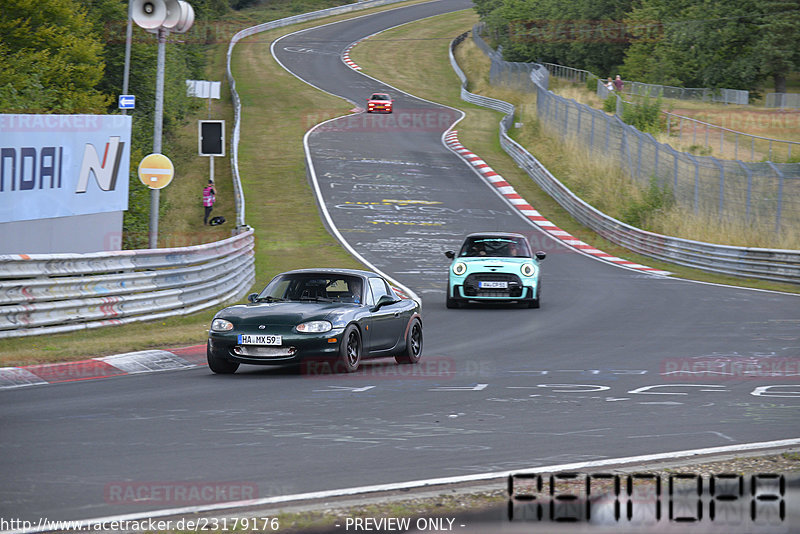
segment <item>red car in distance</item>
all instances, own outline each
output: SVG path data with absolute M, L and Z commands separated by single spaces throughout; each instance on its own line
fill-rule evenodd
M 377 112 L 392 113 L 393 103 L 393 99 L 387 93 L 375 93 L 367 100 L 367 113 Z

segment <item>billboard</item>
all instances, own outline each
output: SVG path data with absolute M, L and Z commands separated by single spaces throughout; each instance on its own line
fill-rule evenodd
M 131 132 L 131 115 L 64 115 L 0 114 L 0 223 L 126 211 L 128 206 Z

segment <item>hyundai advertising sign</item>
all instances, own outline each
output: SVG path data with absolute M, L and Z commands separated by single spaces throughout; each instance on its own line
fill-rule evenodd
M 124 115 L 59 115 L 0 114 L 0 223 L 126 211 L 128 206 L 131 130 L 131 117 Z

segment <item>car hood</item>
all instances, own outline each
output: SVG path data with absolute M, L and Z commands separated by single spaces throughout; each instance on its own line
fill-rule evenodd
M 359 306 L 337 303 L 315 302 L 274 302 L 270 303 L 259 303 L 231 306 L 219 312 L 216 317 L 227 319 L 238 326 L 245 326 L 251 324 L 294 325 L 313 320 L 328 320 L 334 323 L 342 315 L 356 310 Z
M 519 265 L 525 263 L 536 263 L 536 260 L 532 258 L 522 257 L 462 257 L 460 258 L 456 258 L 454 262 L 462 262 L 471 267 L 478 267 L 478 266 L 487 268 L 496 267 L 503 267 L 509 265 Z

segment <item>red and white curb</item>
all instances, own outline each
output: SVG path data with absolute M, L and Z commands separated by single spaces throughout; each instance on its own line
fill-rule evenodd
M 459 142 L 456 130 L 452 130 L 444 136 L 446 144 L 473 167 L 490 183 L 514 206 L 527 218 L 543 230 L 563 243 L 581 252 L 605 261 L 631 269 L 657 275 L 670 275 L 670 272 L 653 268 L 623 259 L 604 252 L 576 238 L 545 218 L 524 199 L 515 190 L 503 177 L 496 172 L 478 156 L 466 148 Z
M 95 358 L 73 362 L 34 365 L 22 367 L 8 367 L 0 368 L 0 389 L 88 380 L 144 373 L 187 369 L 206 365 L 206 347 L 205 344 L 169 350 L 148 350 Z
M 342 59 L 344 63 L 354 70 L 361 70 L 361 67 L 359 66 L 351 59 L 349 54 L 352 49 L 364 39 L 355 42 L 349 45 L 345 50 L 342 55 Z

